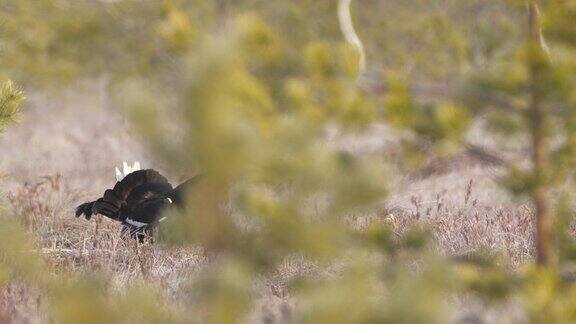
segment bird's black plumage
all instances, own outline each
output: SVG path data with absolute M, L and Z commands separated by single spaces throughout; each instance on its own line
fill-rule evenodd
M 197 177 L 190 179 L 174 189 L 166 178 L 156 171 L 151 169 L 134 171 L 127 175 L 112 188 L 105 191 L 103 196 L 97 200 L 79 205 L 76 210 L 76 217 L 83 215 L 89 220 L 93 214 L 100 214 L 122 223 L 122 233 L 128 233 L 132 236 L 141 238 L 150 232 L 162 220 L 161 215 L 164 210 L 173 206 L 182 206 L 184 193 L 190 185 L 196 181 Z

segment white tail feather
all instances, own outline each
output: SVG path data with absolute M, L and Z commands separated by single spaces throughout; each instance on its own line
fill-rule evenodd
M 126 161 L 124 161 L 123 164 L 123 172 L 125 176 L 131 173 L 131 165 L 130 167 Z
M 128 175 L 131 173 L 136 171 L 141 170 L 141 165 L 139 161 L 135 161 L 133 165 L 129 165 L 125 160 L 123 163 L 123 168 L 121 172 L 117 166 L 115 169 L 115 176 L 117 181 L 121 181 L 123 179 Z
M 121 181 L 124 177 L 123 173 L 116 167 L 115 170 L 115 176 L 117 181 Z

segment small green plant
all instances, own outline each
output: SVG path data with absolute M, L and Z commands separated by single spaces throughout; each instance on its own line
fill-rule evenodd
M 23 91 L 19 87 L 15 85 L 10 81 L 7 81 L 1 85 L 0 90 L 0 131 L 2 131 L 6 125 L 15 120 L 18 116 L 20 112 L 20 103 L 24 98 Z

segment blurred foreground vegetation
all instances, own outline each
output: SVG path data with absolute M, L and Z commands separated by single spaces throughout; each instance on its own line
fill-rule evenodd
M 60 91 L 80 80 L 102 78 L 113 107 L 121 107 L 151 151 L 182 174 L 204 173 L 203 181 L 189 194 L 188 210 L 169 218 L 160 231 L 161 244 L 180 246 L 200 244 L 216 256 L 191 291 L 191 300 L 185 311 L 157 299 L 155 287 L 141 282 L 122 294 L 111 292 L 96 274 L 76 277 L 42 271 L 42 262 L 17 215 L 8 215 L 0 230 L 0 286 L 16 279 L 45 291 L 51 320 L 58 323 L 99 322 L 194 322 L 225 323 L 242 321 L 253 305 L 255 280 L 270 274 L 285 260 L 299 255 L 324 267 L 338 266 L 335 275 L 324 278 L 296 278 L 288 290 L 296 301 L 295 322 L 326 323 L 442 323 L 452 320 L 451 298 L 455 295 L 479 296 L 489 305 L 517 304 L 523 322 L 570 323 L 576 321 L 576 291 L 571 274 L 576 248 L 568 230 L 572 217 L 570 187 L 576 147 L 575 42 L 572 19 L 576 1 L 541 1 L 542 19 L 519 1 L 353 1 L 351 14 L 367 52 L 367 73 L 358 76 L 358 53 L 341 35 L 336 1 L 126 1 L 6 0 L 0 3 L 1 38 L 0 77 L 23 85 L 29 91 Z M 349 214 L 368 210 L 385 200 L 390 169 L 386 157 L 354 155 L 326 144 L 328 128 L 355 135 L 377 123 L 388 123 L 405 131 L 402 150 L 406 173 L 420 166 L 426 154 L 450 155 L 467 145 L 465 135 L 473 121 L 484 117 L 488 131 L 516 138 L 530 138 L 534 157 L 528 165 L 505 164 L 510 175 L 501 182 L 515 194 L 530 196 L 536 205 L 537 234 L 536 262 L 511 271 L 494 250 L 463 257 L 440 256 L 431 246 L 427 228 L 417 226 L 405 233 L 395 233 L 388 218 L 376 219 L 361 231 L 346 225 Z M 0 91 L 0 125 L 15 116 L 22 93 L 8 80 Z M 542 43 L 541 27 L 547 43 Z

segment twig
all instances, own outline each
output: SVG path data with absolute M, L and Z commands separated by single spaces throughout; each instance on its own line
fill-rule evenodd
M 362 76 L 366 70 L 366 55 L 363 43 L 355 31 L 351 16 L 350 10 L 351 0 L 340 0 L 338 6 L 338 15 L 340 28 L 347 42 L 351 44 L 358 51 L 359 55 L 359 76 Z

